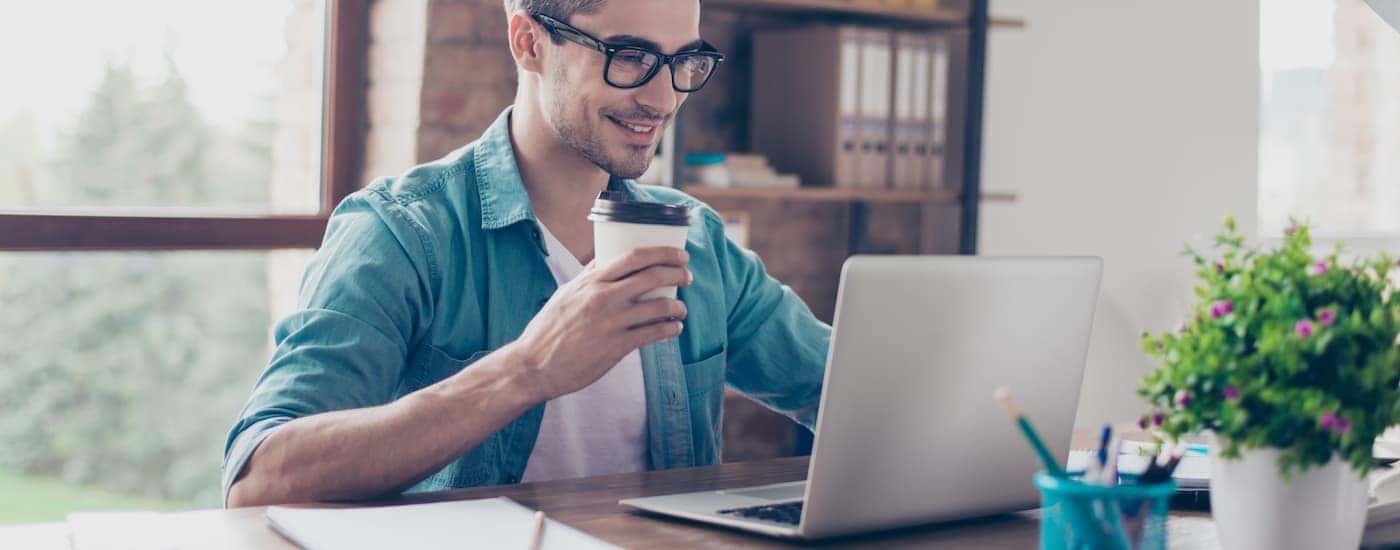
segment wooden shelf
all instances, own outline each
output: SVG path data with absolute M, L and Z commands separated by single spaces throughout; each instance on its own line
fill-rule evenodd
M 943 8 L 929 9 L 919 9 L 855 3 L 841 0 L 705 0 L 704 6 L 742 10 L 848 16 L 878 21 L 929 26 L 966 26 L 969 15 L 964 11 Z M 992 17 L 990 23 L 994 27 L 1024 28 L 1024 20 L 1011 18 Z
M 999 191 L 983 191 L 981 199 L 982 202 L 996 202 L 1013 203 L 1017 201 L 1017 196 L 1015 192 Z
M 1023 19 L 1016 18 L 991 16 L 989 19 L 989 25 L 993 28 L 1002 28 L 1009 29 L 1013 28 L 1018 29 L 1025 28 L 1026 24 Z
M 871 203 L 932 203 L 955 204 L 959 199 L 959 193 L 952 190 L 916 191 L 902 190 L 829 188 L 800 187 L 796 188 L 710 187 L 693 185 L 682 188 L 685 192 L 701 200 L 729 198 L 738 199 L 773 199 L 842 202 L 859 201 Z M 1015 193 L 1002 192 L 983 192 L 982 201 L 1015 202 Z

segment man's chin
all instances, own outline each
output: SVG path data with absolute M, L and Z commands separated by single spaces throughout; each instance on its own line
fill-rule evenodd
M 649 146 L 647 153 L 638 155 L 621 155 L 609 159 L 607 165 L 599 167 L 611 175 L 621 179 L 635 179 L 643 175 L 650 166 L 654 155 Z

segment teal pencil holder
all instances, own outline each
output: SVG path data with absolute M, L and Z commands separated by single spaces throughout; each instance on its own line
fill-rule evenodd
M 1116 549 L 1159 550 L 1167 549 L 1167 519 L 1170 500 L 1177 487 L 1173 481 L 1149 485 L 1126 484 L 1115 486 L 1088 484 L 1069 478 L 1058 478 L 1041 471 L 1035 475 L 1034 482 L 1042 496 L 1041 525 L 1041 549 L 1046 550 Z

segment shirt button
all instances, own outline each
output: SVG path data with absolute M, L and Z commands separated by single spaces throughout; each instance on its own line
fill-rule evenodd
M 520 481 L 519 480 L 518 476 L 512 475 L 508 475 L 506 479 L 506 482 L 510 484 L 518 483 Z

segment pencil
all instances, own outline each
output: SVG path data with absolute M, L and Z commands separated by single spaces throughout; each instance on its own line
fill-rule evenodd
M 1004 386 L 996 389 L 994 396 L 1000 402 L 1007 413 L 1017 424 L 1050 475 L 1062 478 L 1067 476 L 1066 472 L 1053 456 L 1029 421 L 1024 416 L 1015 405 L 1011 398 L 1009 391 Z
M 536 511 L 534 518 L 534 526 L 532 535 L 528 547 L 529 550 L 540 550 L 542 545 L 544 532 L 546 524 L 546 515 L 541 511 Z

